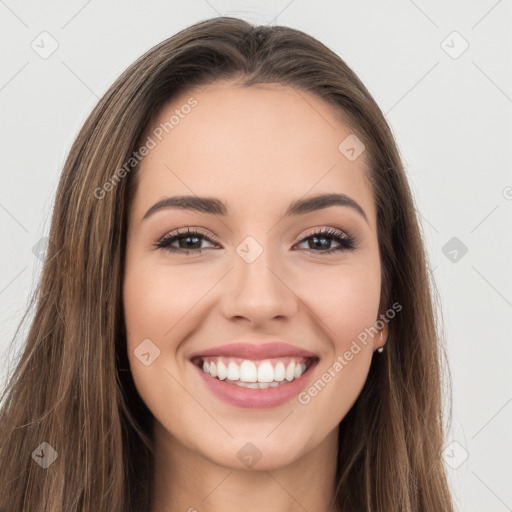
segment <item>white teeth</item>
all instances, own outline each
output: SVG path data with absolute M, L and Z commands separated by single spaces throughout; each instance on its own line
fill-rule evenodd
M 249 383 L 239 381 L 235 382 L 232 383 L 240 387 L 255 389 L 264 389 L 268 387 L 276 387 L 282 384 L 278 383 L 280 382 L 263 383 L 259 383 L 257 382 L 253 383 Z
M 227 379 L 235 381 L 240 379 L 240 370 L 237 364 L 233 362 L 228 363 L 227 372 Z
M 238 381 L 233 383 L 236 385 L 242 387 L 254 389 L 258 389 L 259 387 L 259 383 L 255 382 L 256 383 L 249 383 Z
M 295 377 L 295 363 L 293 362 L 291 362 L 286 369 L 285 376 L 286 380 L 288 381 L 292 381 Z
M 251 361 L 245 359 L 240 366 L 240 374 L 239 379 L 244 382 L 249 383 L 253 383 L 257 382 L 258 378 L 258 371 L 255 364 Z M 232 380 L 237 380 L 236 378 Z
M 283 363 L 282 362 L 278 362 L 275 367 L 274 372 L 274 380 L 280 382 L 284 380 L 285 378 L 285 367 Z
M 258 370 L 258 382 L 263 383 L 271 383 L 274 379 L 274 370 L 270 361 L 264 361 L 259 365 Z
M 203 360 L 201 368 L 206 373 L 221 380 L 226 380 L 231 383 L 245 387 L 256 389 L 265 389 L 269 387 L 274 387 L 285 381 L 290 382 L 298 378 L 306 371 L 307 365 L 303 358 L 288 358 L 276 362 L 275 360 L 266 360 L 257 362 L 250 360 L 243 360 L 228 357 L 224 358 L 217 357 Z M 288 360 L 288 366 L 284 365 Z M 241 361 L 241 365 L 237 363 Z
M 222 361 L 218 361 L 217 366 L 217 370 L 218 376 L 217 374 L 218 379 L 222 380 L 226 379 L 227 375 L 227 371 L 226 367 Z

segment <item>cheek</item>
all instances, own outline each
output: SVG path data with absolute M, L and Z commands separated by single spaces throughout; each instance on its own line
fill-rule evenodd
M 200 307 L 193 307 L 208 288 L 201 292 L 196 288 L 198 283 L 190 280 L 191 275 L 178 266 L 173 268 L 149 261 L 140 256 L 135 262 L 135 256 L 132 262 L 127 262 L 123 288 L 124 313 L 127 336 L 127 350 L 132 375 L 136 389 L 148 408 L 160 422 L 172 427 L 172 431 L 180 431 L 180 420 L 167 412 L 171 409 L 186 407 L 188 398 L 173 377 L 180 375 L 182 362 L 177 359 L 176 354 L 180 344 L 191 332 L 191 321 L 195 321 L 194 314 Z M 149 352 L 149 356 L 141 356 Z
M 303 404 L 310 417 L 324 417 L 331 427 L 338 423 L 347 413 L 359 395 L 367 378 L 373 354 L 372 341 L 369 329 L 374 326 L 378 316 L 378 309 L 380 298 L 380 267 L 372 264 L 340 269 L 336 272 L 326 273 L 324 269 L 316 275 L 315 284 L 308 296 L 308 306 L 313 311 L 329 342 L 323 353 L 323 357 L 312 382 L 299 397 L 299 403 Z
M 135 343 L 141 336 L 152 339 L 160 345 L 164 339 L 172 337 L 171 332 L 179 317 L 184 316 L 187 303 L 185 297 L 187 289 L 187 281 L 184 277 L 184 273 L 177 271 L 172 272 L 167 268 L 156 265 L 145 265 L 141 262 L 132 264 L 127 271 L 124 283 L 124 301 L 125 317 L 129 343 Z
M 201 299 L 212 285 L 214 281 L 211 276 L 194 276 L 194 272 L 185 272 L 184 267 L 176 266 L 172 267 L 141 259 L 127 266 L 123 289 L 124 312 L 127 335 L 127 348 L 133 376 L 140 393 L 143 395 L 143 389 L 154 387 L 165 371 L 174 374 L 182 369 L 183 361 L 178 358 L 180 344 L 193 332 L 193 326 L 200 324 Z M 142 365 L 139 356 L 141 343 L 145 343 L 158 355 L 149 366 Z
M 323 269 L 314 275 L 310 274 L 314 286 L 309 287 L 311 291 L 306 295 L 309 306 L 322 321 L 326 333 L 330 339 L 337 353 L 346 350 L 345 346 L 358 336 L 366 328 L 373 325 L 377 319 L 381 285 L 380 274 L 380 269 L 378 265 L 362 265 L 336 269 Z
M 188 347 L 187 341 L 207 319 L 214 300 L 219 298 L 220 277 L 226 270 L 198 261 L 189 265 L 179 264 L 171 264 L 153 254 L 148 255 L 134 250 L 127 260 L 123 286 L 123 298 L 128 354 L 134 379 L 137 386 L 149 387 L 164 375 L 165 370 L 173 374 L 182 372 L 187 362 L 181 355 L 181 347 Z M 143 366 L 137 358 L 138 346 L 148 338 L 159 349 L 159 355 L 149 367 Z

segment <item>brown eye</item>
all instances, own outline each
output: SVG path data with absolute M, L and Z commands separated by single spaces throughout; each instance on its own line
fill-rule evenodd
M 300 249 L 316 252 L 323 255 L 327 255 L 336 252 L 338 252 L 354 250 L 356 246 L 354 239 L 340 230 L 332 228 L 327 228 L 315 232 L 302 239 L 300 243 L 308 243 L 308 247 Z M 340 245 L 339 246 L 331 249 L 332 241 Z
M 167 235 L 154 245 L 158 248 L 173 253 L 189 254 L 194 253 L 201 253 L 204 249 L 200 244 L 205 241 L 215 244 L 210 238 L 196 230 L 187 228 L 187 230 L 182 232 L 178 231 Z M 178 247 L 170 245 L 176 242 L 178 242 Z

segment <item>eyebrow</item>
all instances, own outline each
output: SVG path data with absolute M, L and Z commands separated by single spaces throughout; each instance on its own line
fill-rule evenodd
M 228 209 L 225 203 L 217 198 L 211 197 L 188 196 L 183 195 L 181 196 L 166 197 L 160 200 L 150 207 L 142 219 L 146 219 L 157 211 L 166 208 L 172 207 L 204 213 L 223 216 L 228 216 Z M 285 213 L 284 217 L 299 215 L 303 215 L 312 212 L 334 206 L 350 207 L 360 214 L 368 224 L 368 219 L 364 210 L 355 200 L 345 194 L 332 194 L 322 194 L 306 198 L 297 199 L 291 203 Z

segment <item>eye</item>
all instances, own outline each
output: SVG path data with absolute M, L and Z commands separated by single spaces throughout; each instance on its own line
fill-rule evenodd
M 213 243 L 212 239 L 199 231 L 201 230 L 193 229 L 187 227 L 185 231 L 175 230 L 177 231 L 167 235 L 155 244 L 156 247 L 173 253 L 182 253 L 186 254 L 199 253 L 203 252 L 203 248 L 201 248 L 201 242 L 206 241 Z M 171 245 L 176 242 L 178 242 L 178 247 Z
M 316 231 L 307 235 L 299 244 L 308 243 L 309 245 L 322 250 L 313 250 L 312 248 L 300 249 L 316 252 L 322 255 L 328 255 L 336 252 L 351 251 L 356 248 L 356 244 L 355 239 L 338 229 L 332 228 L 323 228 L 323 229 Z M 335 248 L 331 248 L 332 240 L 334 240 L 339 246 Z
M 326 255 L 337 252 L 350 251 L 356 249 L 356 241 L 351 237 L 339 229 L 331 228 L 325 228 L 307 234 L 298 244 L 308 243 L 311 247 L 298 249 Z M 185 255 L 203 252 L 205 248 L 201 246 L 202 242 L 207 242 L 218 246 L 211 235 L 207 236 L 198 229 L 192 229 L 189 227 L 182 231 L 178 230 L 167 235 L 155 244 L 155 247 L 173 253 L 180 253 Z M 338 247 L 331 248 L 332 241 L 338 244 Z M 173 245 L 177 242 L 177 246 Z

